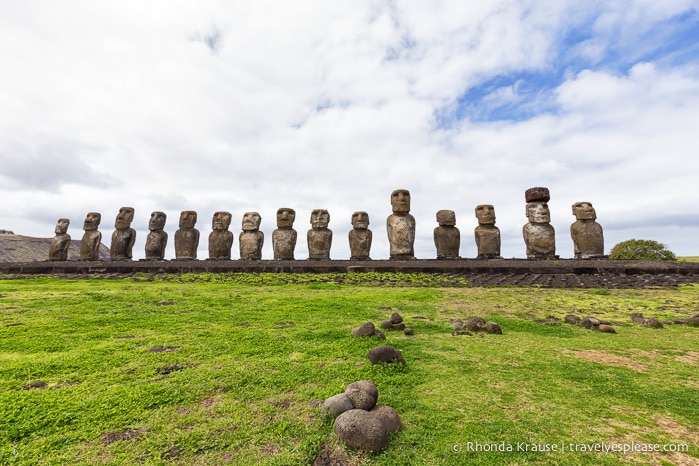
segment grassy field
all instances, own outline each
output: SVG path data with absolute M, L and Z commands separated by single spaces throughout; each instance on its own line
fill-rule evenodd
M 630 324 L 632 311 L 660 319 L 689 317 L 699 312 L 699 286 L 639 290 L 442 287 L 438 276 L 371 274 L 351 285 L 333 283 L 333 275 L 200 275 L 78 280 L 47 278 L 0 281 L 0 464 L 183 464 L 309 464 L 320 454 L 348 464 L 511 464 L 609 465 L 624 464 L 699 464 L 699 328 L 679 325 L 653 329 Z M 342 391 L 349 382 L 371 378 L 379 388 L 379 403 L 393 407 L 402 417 L 404 428 L 391 436 L 388 450 L 373 454 L 346 448 L 333 431 L 332 421 L 321 414 L 317 402 Z M 377 324 L 397 310 L 416 334 L 387 333 L 387 340 L 351 337 L 350 330 L 370 320 Z M 569 314 L 592 315 L 619 323 L 616 334 L 603 334 L 563 323 L 542 324 L 533 320 Z M 450 319 L 480 316 L 501 324 L 504 335 L 452 335 Z M 408 366 L 371 365 L 365 357 L 369 349 L 384 343 L 402 350 Z M 584 451 L 607 448 L 641 451 Z

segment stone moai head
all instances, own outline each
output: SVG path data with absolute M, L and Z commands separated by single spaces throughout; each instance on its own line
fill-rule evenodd
M 526 205 L 526 215 L 530 223 L 535 224 L 545 224 L 550 223 L 550 213 L 547 202 L 531 202 Z
M 277 212 L 277 227 L 281 229 L 291 229 L 295 220 L 295 210 L 290 208 L 280 208 Z
M 572 205 L 572 212 L 577 220 L 596 220 L 596 214 L 595 210 L 590 202 L 583 201 L 585 202 L 577 202 Z
M 70 220 L 66 218 L 59 218 L 55 227 L 55 234 L 58 235 L 62 235 L 66 234 L 69 226 Z
M 323 229 L 327 228 L 330 220 L 330 216 L 328 211 L 324 209 L 314 209 L 311 214 L 310 221 L 312 228 L 317 229 Z
M 197 211 L 182 211 L 180 216 L 179 225 L 180 228 L 194 228 L 197 220 Z
M 353 213 L 351 222 L 354 229 L 367 229 L 370 223 L 369 220 L 369 216 L 367 212 L 362 211 L 358 211 Z
M 455 212 L 451 210 L 441 210 L 436 213 L 436 219 L 440 227 L 441 226 L 455 226 L 456 224 Z
M 408 190 L 402 189 L 398 189 L 393 191 L 391 195 L 391 199 L 392 211 L 395 213 L 409 213 L 410 209 L 410 194 Z
M 86 232 L 87 231 L 97 230 L 100 224 L 101 220 L 101 213 L 91 212 L 86 215 L 83 228 Z
M 231 222 L 232 216 L 230 212 L 224 211 L 215 212 L 212 218 L 212 230 L 228 230 Z
M 255 212 L 247 212 L 243 214 L 242 225 L 242 231 L 258 231 L 261 223 L 261 217 L 259 213 Z
M 478 205 L 475 209 L 475 214 L 477 218 L 480 225 L 494 225 L 496 218 L 494 209 L 494 205 Z
M 167 216 L 164 212 L 156 211 L 151 213 L 149 224 L 149 231 L 156 231 L 163 230 L 165 225 Z
M 134 208 L 128 207 L 121 207 L 115 221 L 115 229 L 129 229 L 133 220 L 135 211 L 134 212 Z

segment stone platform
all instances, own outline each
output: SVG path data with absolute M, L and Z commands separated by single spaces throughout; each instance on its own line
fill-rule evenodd
M 0 278 L 14 278 L 31 275 L 108 276 L 140 273 L 157 274 L 203 273 L 317 273 L 390 272 L 415 273 L 419 272 L 445 274 L 466 278 L 472 286 L 501 286 L 506 285 L 523 286 L 627 288 L 653 286 L 675 286 L 681 284 L 699 283 L 699 263 L 600 259 L 590 260 L 569 259 L 547 260 L 507 259 L 464 259 L 452 260 L 419 259 L 407 261 L 375 260 L 367 261 L 332 260 L 326 261 L 295 260 L 291 261 L 262 260 L 258 261 L 227 260 L 97 261 L 72 261 L 60 262 L 46 261 L 19 263 L 0 263 Z

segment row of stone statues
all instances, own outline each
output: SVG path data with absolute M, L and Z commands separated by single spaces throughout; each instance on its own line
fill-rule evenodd
M 531 259 L 555 259 L 555 231 L 551 225 L 548 204 L 550 197 L 548 189 L 539 187 L 527 190 L 525 194 L 528 223 L 523 228 L 527 257 Z M 410 193 L 402 188 L 391 193 L 392 214 L 388 216 L 386 225 L 389 242 L 391 260 L 414 260 L 415 220 L 410 213 Z M 595 211 L 590 202 L 578 202 L 572 206 L 577 221 L 571 225 L 571 234 L 574 244 L 575 258 L 588 258 L 603 257 L 604 242 L 601 226 L 595 222 Z M 500 258 L 500 231 L 495 225 L 495 211 L 493 205 L 477 205 L 475 212 L 479 224 L 474 231 L 479 259 Z M 455 213 L 451 210 L 439 210 L 436 217 L 439 226 L 434 231 L 434 240 L 437 251 L 437 259 L 459 259 L 460 233 L 456 225 Z M 330 216 L 326 209 L 312 210 L 310 221 L 312 227 L 307 233 L 309 260 L 329 260 L 333 233 L 328 227 Z M 134 217 L 134 208 L 122 207 L 117 215 L 110 250 L 110 260 L 131 260 L 137 232 L 130 227 Z M 293 229 L 295 211 L 290 208 L 280 208 L 277 213 L 277 229 L 271 234 L 275 260 L 293 260 L 298 233 Z M 211 232 L 208 239 L 209 260 L 230 260 L 234 236 L 229 230 L 232 217 L 230 212 L 220 211 L 213 215 Z M 174 240 L 176 260 L 195 260 L 201 234 L 195 227 L 198 214 L 194 211 L 182 211 Z M 240 258 L 244 260 L 261 260 L 264 234 L 260 230 L 261 216 L 256 212 L 247 212 L 243 215 L 242 230 L 239 236 Z M 352 214 L 352 229 L 348 236 L 352 260 L 369 260 L 372 238 L 367 212 L 359 211 Z M 145 248 L 145 260 L 163 260 L 169 235 L 164 231 L 167 215 L 157 210 L 151 214 Z M 80 253 L 81 260 L 98 260 L 102 234 L 98 229 L 101 219 L 100 213 L 89 212 L 85 218 Z M 49 260 L 66 261 L 71 238 L 67 233 L 70 220 L 63 218 L 58 220 L 49 253 Z

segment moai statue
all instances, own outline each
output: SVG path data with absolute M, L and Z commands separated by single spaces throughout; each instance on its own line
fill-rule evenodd
M 132 260 L 132 251 L 136 236 L 136 231 L 130 227 L 134 217 L 134 209 L 130 207 L 121 207 L 115 221 L 115 230 L 112 235 L 112 239 L 110 247 L 110 259 L 113 261 L 128 260 Z
M 243 260 L 261 260 L 262 253 L 262 249 L 264 242 L 264 233 L 259 230 L 261 222 L 261 217 L 259 213 L 255 212 L 247 212 L 243 215 L 242 224 L 242 231 L 239 236 L 240 258 Z
M 214 213 L 212 220 L 212 231 L 209 236 L 209 259 L 214 260 L 231 260 L 231 250 L 234 239 L 234 234 L 228 230 L 231 222 L 232 216 L 230 212 L 220 211 Z
M 145 256 L 146 260 L 160 260 L 164 259 L 165 251 L 168 239 L 168 235 L 164 230 L 167 216 L 164 212 L 156 211 L 151 214 L 149 222 L 149 232 L 146 239 L 145 250 Z
M 416 225 L 414 217 L 409 214 L 410 208 L 410 194 L 408 190 L 402 189 L 396 189 L 391 195 L 392 214 L 387 219 L 387 233 L 390 245 L 390 260 L 408 260 L 415 259 L 414 254 L 415 229 Z
M 530 222 L 523 226 L 523 235 L 526 246 L 527 259 L 549 259 L 558 258 L 555 254 L 555 231 L 552 225 L 550 225 L 550 212 L 547 203 L 550 199 L 549 189 L 539 187 L 528 189 L 525 194 L 526 203 L 526 214 Z
M 292 228 L 295 218 L 295 213 L 294 209 L 288 208 L 280 208 L 277 212 L 277 228 L 273 232 L 272 237 L 274 256 L 274 260 L 294 260 L 294 251 L 297 240 L 297 232 Z
M 86 215 L 83 228 L 85 232 L 82 238 L 80 249 L 80 260 L 82 261 L 99 260 L 99 252 L 102 235 L 98 228 L 101 221 L 101 213 L 91 212 Z
M 197 258 L 197 251 L 199 242 L 200 234 L 198 230 L 194 228 L 197 220 L 197 211 L 182 211 L 180 216 L 179 227 L 175 234 L 175 254 L 177 260 L 192 260 Z
M 436 217 L 439 226 L 435 228 L 433 233 L 434 241 L 437 251 L 437 259 L 459 259 L 460 239 L 460 232 L 456 226 L 455 212 L 451 210 L 441 210 L 437 212 Z
M 359 211 L 352 214 L 352 222 L 353 229 L 348 232 L 351 255 L 350 260 L 371 260 L 370 255 L 370 251 L 372 240 L 372 231 L 368 229 L 370 223 L 368 213 L 363 211 Z
M 321 209 L 316 209 L 312 211 L 310 221 L 312 228 L 307 233 L 307 241 L 309 252 L 309 260 L 330 260 L 330 250 L 332 242 L 332 232 L 328 227 L 330 216 L 327 210 Z
M 590 202 L 577 202 L 572 205 L 572 212 L 575 216 L 576 220 L 570 227 L 571 236 L 574 244 L 574 257 L 577 259 L 587 259 L 604 257 L 604 243 L 602 227 L 596 221 L 596 214 L 595 210 Z
M 71 237 L 66 233 L 70 222 L 70 219 L 62 218 L 57 221 L 55 229 L 55 236 L 52 240 L 49 251 L 48 260 L 53 261 L 66 261 L 68 257 L 68 252 L 71 241 Z
M 495 213 L 493 205 L 478 205 L 475 209 L 475 214 L 478 220 L 479 224 L 474 231 L 476 244 L 478 251 L 477 259 L 484 259 L 501 258 L 500 254 L 501 244 L 500 230 L 495 225 Z

